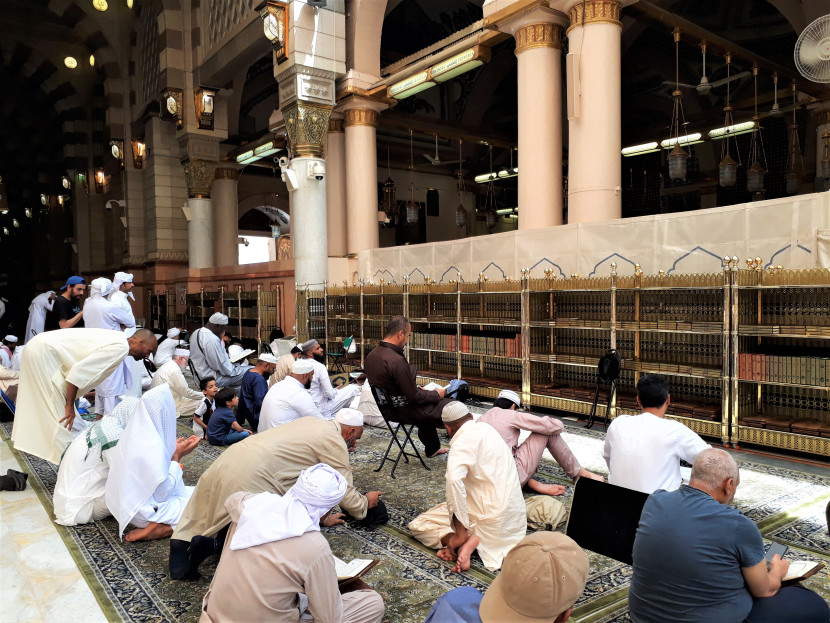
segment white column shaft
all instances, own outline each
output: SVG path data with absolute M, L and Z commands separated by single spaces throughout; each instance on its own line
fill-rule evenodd
M 329 132 L 327 137 L 326 160 L 326 185 L 327 189 L 326 194 L 328 225 L 328 255 L 332 257 L 344 257 L 347 253 L 347 231 L 348 225 L 346 215 L 346 165 L 345 136 L 344 132 Z
M 296 158 L 291 161 L 291 167 L 297 174 L 297 187 L 292 193 L 291 218 L 293 226 L 293 253 L 295 265 L 295 283 L 300 284 L 308 284 L 320 288 L 327 279 L 328 260 L 326 204 L 326 180 L 308 179 L 307 172 L 310 166 L 316 163 L 323 163 L 323 159 L 313 158 Z
M 379 244 L 379 238 L 377 214 L 378 209 L 377 176 L 376 129 L 371 125 L 350 125 L 345 127 L 345 159 L 348 164 L 346 168 L 346 217 L 348 222 L 347 247 L 348 254 L 355 254 L 362 250 L 377 248 Z
M 190 210 L 190 220 L 188 224 L 188 246 L 189 268 L 194 269 L 209 268 L 214 266 L 213 228 L 212 203 L 211 198 L 189 198 L 188 203 Z

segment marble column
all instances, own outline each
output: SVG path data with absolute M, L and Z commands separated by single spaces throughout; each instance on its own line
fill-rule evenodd
M 563 216 L 561 82 L 561 55 L 563 28 L 553 14 L 540 12 L 515 24 L 513 33 L 516 43 L 518 82 L 518 138 L 519 168 L 518 187 L 519 229 L 535 229 L 562 224 Z M 535 23 L 522 23 L 531 18 Z M 543 18 L 547 21 L 536 21 Z
M 189 268 L 194 269 L 209 268 L 214 266 L 213 223 L 213 211 L 210 193 L 217 162 L 193 159 L 184 162 L 186 184 L 188 188 L 188 198 L 186 215 L 188 216 L 188 246 Z
M 236 168 L 224 167 L 218 167 L 215 171 L 211 194 L 213 205 L 214 266 L 236 266 L 238 262 L 238 205 L 237 184 L 239 172 Z
M 362 250 L 379 247 L 378 208 L 378 192 L 376 131 L 380 106 L 372 102 L 351 101 L 344 106 L 349 106 L 344 113 L 346 176 L 346 216 L 348 223 L 347 250 L 349 254 L 356 254 Z
M 329 122 L 326 150 L 326 166 L 327 170 L 326 189 L 326 195 L 328 242 L 328 257 L 344 257 L 347 253 L 347 233 L 348 225 L 346 215 L 346 170 L 345 137 L 342 118 L 331 118 Z
M 573 223 L 619 219 L 621 214 L 621 29 L 620 14 L 622 3 L 618 0 L 574 0 L 567 3 L 570 26 L 567 32 L 569 40 L 569 71 L 573 68 L 574 74 L 568 76 L 569 110 L 568 222 Z

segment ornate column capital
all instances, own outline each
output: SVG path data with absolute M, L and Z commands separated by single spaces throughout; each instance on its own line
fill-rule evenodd
M 357 126 L 366 126 L 377 127 L 379 118 L 378 112 L 374 110 L 366 108 L 353 108 L 344 111 L 344 118 L 343 127 Z
M 328 133 L 344 133 L 344 120 L 341 118 L 336 119 L 334 118 L 330 118 L 328 128 Z
M 562 50 L 562 39 L 564 31 L 562 27 L 553 23 L 537 23 L 527 25 L 517 29 L 514 33 L 516 44 L 515 54 L 518 55 L 527 50 L 542 47 L 554 48 Z
M 214 174 L 217 166 L 217 162 L 205 160 L 191 159 L 183 163 L 185 170 L 185 178 L 188 189 L 188 196 L 191 198 L 210 198 L 210 191 L 214 178 Z
M 580 26 L 597 23 L 604 23 L 613 24 L 622 27 L 620 16 L 622 5 L 621 0 L 587 0 L 578 2 L 569 9 L 568 14 L 570 25 L 568 32 L 575 27 Z
M 240 171 L 236 168 L 228 167 L 221 167 L 217 166 L 214 175 L 214 180 L 218 180 L 222 179 L 235 181 L 238 180 Z
M 322 143 L 329 126 L 329 120 L 334 106 L 317 104 L 300 100 L 296 100 L 282 109 L 286 128 L 295 157 L 311 157 L 318 158 L 322 157 L 323 151 Z

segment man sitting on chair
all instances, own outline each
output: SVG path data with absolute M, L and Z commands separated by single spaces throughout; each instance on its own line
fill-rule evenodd
M 341 408 L 346 407 L 359 392 L 359 388 L 353 385 L 348 385 L 337 389 L 333 387 L 326 366 L 316 358 L 324 355 L 323 347 L 313 339 L 301 344 L 302 353 L 300 357 L 312 363 L 315 373 L 309 391 L 324 419 L 332 419 Z

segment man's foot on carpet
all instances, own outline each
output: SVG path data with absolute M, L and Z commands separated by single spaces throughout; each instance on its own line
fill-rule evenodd
M 529 479 L 526 486 L 533 491 L 539 494 L 545 495 L 556 496 L 562 495 L 566 491 L 566 487 L 562 485 L 552 484 L 546 484 L 534 479 Z
M 573 480 L 574 484 L 580 477 L 584 477 L 590 479 L 597 480 L 601 482 L 605 482 L 605 478 L 602 476 L 589 471 L 584 468 L 580 468 L 580 470 Z
M 427 458 L 433 458 L 443 454 L 447 454 L 448 450 L 447 448 L 439 448 L 436 452 L 428 456 Z
M 447 562 L 454 562 L 457 560 L 457 556 L 451 548 L 447 547 L 441 549 L 436 552 L 437 557 Z
M 174 531 L 170 525 L 151 522 L 144 528 L 138 528 L 131 531 L 124 537 L 126 541 L 130 542 L 155 540 L 170 537 Z
M 480 540 L 476 535 L 470 535 L 464 543 L 459 547 L 458 551 L 456 564 L 452 569 L 453 572 L 459 573 L 469 570 L 471 563 L 471 556 L 479 544 Z

